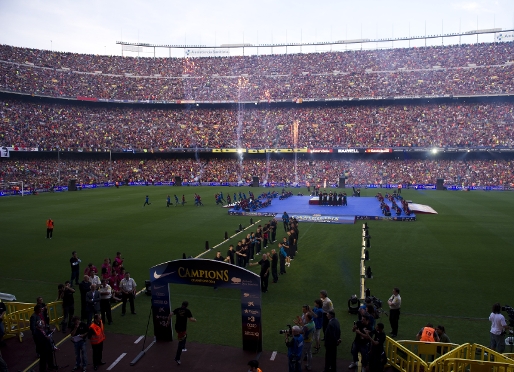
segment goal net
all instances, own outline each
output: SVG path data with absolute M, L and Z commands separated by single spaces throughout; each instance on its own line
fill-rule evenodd
M 25 192 L 24 188 L 24 184 L 23 181 L 18 181 L 10 182 L 0 181 L 0 196 L 6 196 L 21 195 L 23 196 Z

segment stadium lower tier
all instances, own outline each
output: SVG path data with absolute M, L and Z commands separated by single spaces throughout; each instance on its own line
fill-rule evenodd
M 252 182 L 253 177 L 259 177 L 260 183 L 283 183 L 327 187 L 339 183 L 340 178 L 344 176 L 348 185 L 425 184 L 436 184 L 438 179 L 443 179 L 446 185 L 475 186 L 496 186 L 511 187 L 514 183 L 514 161 L 508 160 L 325 160 L 264 159 L 222 159 L 218 158 L 200 159 L 134 159 L 100 160 L 16 159 L 0 158 L 0 183 L 23 182 L 25 187 L 43 189 L 61 185 L 68 185 L 69 180 L 75 179 L 78 184 L 97 184 L 109 182 L 166 182 L 179 180 L 189 182 Z

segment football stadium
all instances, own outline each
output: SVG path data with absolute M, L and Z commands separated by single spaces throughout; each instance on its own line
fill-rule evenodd
M 166 369 L 240 371 L 256 360 L 263 371 L 307 370 L 320 371 L 347 369 L 417 371 L 514 371 L 514 290 L 513 279 L 514 243 L 514 43 L 511 30 L 478 30 L 470 35 L 488 34 L 493 42 L 451 43 L 441 34 L 442 46 L 373 48 L 366 40 L 350 41 L 361 48 L 317 53 L 269 53 L 232 56 L 138 57 L 129 52 L 178 46 L 120 43 L 125 55 L 113 56 L 73 53 L 0 45 L 0 198 L 2 234 L 0 276 L 4 334 L 0 351 L 8 370 L 45 370 L 50 367 L 122 371 L 160 371 Z M 497 335 L 490 330 L 496 318 L 504 320 Z M 75 358 L 84 344 L 88 365 Z M 81 323 L 89 337 L 78 335 Z

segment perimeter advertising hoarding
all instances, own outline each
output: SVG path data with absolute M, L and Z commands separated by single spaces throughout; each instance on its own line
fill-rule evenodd
M 290 216 L 293 217 L 299 221 L 304 222 L 316 222 L 320 223 L 341 224 L 354 224 L 355 220 L 355 216 L 338 216 L 315 214 L 310 215 L 302 214 L 295 214 Z M 274 219 L 280 220 L 282 215 L 276 214 Z
M 260 276 L 246 269 L 227 263 L 213 260 L 201 259 L 184 259 L 167 262 L 153 267 L 149 270 L 151 286 L 154 333 L 157 341 L 173 341 L 173 325 L 166 327 L 166 322 L 172 310 L 181 306 L 181 303 L 171 304 L 169 293 L 169 284 L 199 285 L 212 287 L 240 289 L 241 293 L 241 311 L 242 327 L 243 349 L 247 351 L 258 352 L 262 351 L 261 293 Z M 194 314 L 194 305 L 191 305 L 192 310 Z

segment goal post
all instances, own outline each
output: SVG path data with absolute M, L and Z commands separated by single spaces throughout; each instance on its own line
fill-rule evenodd
M 19 181 L 7 182 L 4 181 L 0 182 L 0 196 L 8 196 L 19 195 L 24 196 L 24 183 L 23 181 Z

